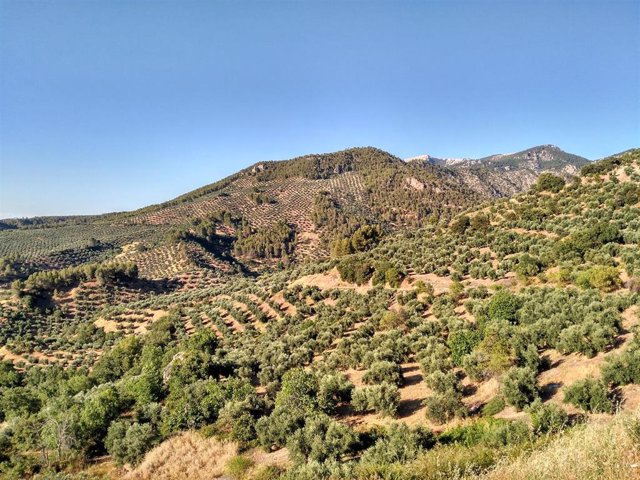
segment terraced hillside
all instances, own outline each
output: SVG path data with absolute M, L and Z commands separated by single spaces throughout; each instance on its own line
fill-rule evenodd
M 333 244 L 352 235 L 363 225 L 378 224 L 387 233 L 448 219 L 460 209 L 497 196 L 516 193 L 529 187 L 544 168 L 559 169 L 566 175 L 574 174 L 585 159 L 546 147 L 529 150 L 515 155 L 457 164 L 453 167 L 446 162 L 405 162 L 376 148 L 356 148 L 330 154 L 310 155 L 285 161 L 259 163 L 218 182 L 188 193 L 171 201 L 132 212 L 80 217 L 53 217 L 3 221 L 0 233 L 0 256 L 15 258 L 16 271 L 27 273 L 45 269 L 60 268 L 117 258 L 136 261 L 143 277 L 155 279 L 174 276 L 205 269 L 224 274 L 230 270 L 254 269 L 262 270 L 279 262 L 320 260 L 328 257 Z M 166 240 L 177 229 L 194 229 L 194 222 L 208 221 L 216 217 L 215 245 L 208 239 L 181 238 L 177 243 Z M 512 167 L 517 171 L 517 180 L 506 174 Z M 226 217 L 234 219 L 235 225 L 219 220 Z M 234 242 L 241 237 L 244 241 L 235 249 Z M 7 281 L 18 277 L 9 275 Z M 289 231 L 278 234 L 283 228 Z
M 331 154 L 307 156 L 285 161 L 259 163 L 222 181 L 195 191 L 165 204 L 134 212 L 125 223 L 149 225 L 178 225 L 187 218 L 204 217 L 215 212 L 226 211 L 243 218 L 255 229 L 267 229 L 284 220 L 295 230 L 298 256 L 303 259 L 326 257 L 330 241 L 341 235 L 347 235 L 364 223 L 381 223 L 391 230 L 419 223 L 430 217 L 437 218 L 449 216 L 462 206 L 469 205 L 480 198 L 474 191 L 470 190 L 452 173 L 440 168 L 418 168 L 380 150 L 372 148 L 357 148 Z M 333 219 L 331 224 L 318 220 L 319 208 L 325 208 Z
M 369 150 L 256 165 L 225 182 L 164 205 L 111 218 L 122 232 L 149 228 L 157 221 L 171 239 L 124 243 L 107 261 L 26 275 L 13 260 L 3 262 L 5 274 L 25 279 L 0 289 L 0 420 L 0 473 L 10 478 L 40 478 L 57 470 L 97 478 L 172 478 L 169 472 L 193 472 L 192 454 L 218 474 L 262 478 L 499 478 L 527 458 L 548 458 L 548 443 L 569 444 L 594 425 L 611 423 L 625 452 L 610 449 L 593 471 L 616 472 L 617 478 L 634 478 L 640 420 L 632 413 L 640 406 L 640 337 L 636 336 L 640 314 L 640 149 L 584 166 L 580 176 L 568 181 L 553 175 L 542 175 L 529 191 L 512 197 L 422 216 L 406 202 L 430 201 L 417 185 L 447 185 L 455 195 L 458 178 L 441 167 L 397 167 L 399 160 L 377 151 Z M 194 206 L 246 196 L 260 208 L 277 208 L 280 183 L 292 179 L 300 186 L 321 182 L 325 191 L 309 211 L 317 230 L 342 225 L 349 236 L 324 260 L 281 264 L 278 269 L 252 275 L 224 251 L 264 251 L 266 241 L 276 239 L 286 257 L 291 238 L 282 223 L 251 225 L 251 211 L 217 213 L 182 224 L 177 220 Z M 337 214 L 332 208 L 345 190 L 358 191 L 372 206 L 367 210 L 350 201 Z M 383 234 L 366 221 L 377 211 L 387 225 L 406 225 Z M 531 465 L 533 478 L 554 478 L 541 464 Z M 366 165 L 388 173 L 371 178 Z M 14 229 L 7 234 L 36 232 L 44 229 Z M 225 459 L 222 464 L 204 460 L 212 455 Z M 625 411 L 624 429 L 614 412 Z M 362 219 L 353 230 L 350 218 Z M 271 237 L 262 230 L 275 226 Z

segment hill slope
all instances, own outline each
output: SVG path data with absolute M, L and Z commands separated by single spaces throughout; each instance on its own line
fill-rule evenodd
M 137 463 L 157 442 L 170 441 L 141 465 L 153 477 L 156 460 L 177 462 L 221 445 L 178 433 L 196 429 L 230 442 L 229 457 L 239 443 L 248 452 L 215 468 L 237 476 L 263 460 L 267 478 L 299 479 L 452 478 L 459 474 L 510 479 L 508 460 L 525 454 L 533 459 L 555 458 L 544 445 L 569 428 L 580 438 L 580 420 L 610 422 L 618 409 L 635 410 L 640 404 L 640 337 L 636 337 L 640 312 L 640 149 L 585 166 L 580 177 L 567 183 L 541 181 L 527 193 L 477 206 L 420 227 L 390 233 L 360 251 L 329 260 L 299 264 L 255 277 L 232 272 L 216 283 L 196 274 L 180 281 L 138 279 L 131 264 L 110 264 L 36 274 L 12 289 L 0 288 L 0 355 L 10 363 L 1 363 L 0 377 L 3 455 L 0 459 L 0 472 L 27 479 L 48 468 L 82 469 L 107 451 L 115 478 L 125 476 L 122 464 Z M 175 248 L 203 246 L 223 240 L 209 234 L 213 224 L 194 223 Z M 632 453 L 598 457 L 597 462 L 632 460 L 639 454 L 630 434 L 623 440 Z M 317 175 L 337 175 L 334 164 L 313 159 Z M 215 229 L 245 229 L 238 219 L 221 217 Z M 265 173 L 265 182 L 288 173 L 257 167 L 250 175 Z M 260 446 L 276 454 L 278 461 L 268 461 L 252 448 Z M 184 465 L 161 465 L 163 471 L 185 471 Z M 178 444 L 181 455 L 157 454 L 169 451 Z
M 18 220 L 3 220 L 0 232 L 0 256 L 18 255 L 24 271 L 71 266 L 91 261 L 101 261 L 115 256 L 140 263 L 142 276 L 157 278 L 209 267 L 222 271 L 231 268 L 262 268 L 277 261 L 307 260 L 327 258 L 332 242 L 352 236 L 362 225 L 377 224 L 388 233 L 448 218 L 464 208 L 498 196 L 509 195 L 527 189 L 540 172 L 548 167 L 567 175 L 575 173 L 581 158 L 545 147 L 482 161 L 465 161 L 452 165 L 441 161 L 405 162 L 382 150 L 366 147 L 325 154 L 309 155 L 289 160 L 261 162 L 215 183 L 205 186 L 164 203 L 129 212 L 80 217 L 46 217 Z M 202 230 L 202 222 L 214 222 L 206 239 L 184 233 Z M 162 262 L 152 262 L 151 258 L 164 258 Z M 183 234 L 175 236 L 175 230 L 182 230 Z
M 478 159 L 440 159 L 426 155 L 409 159 L 410 163 L 433 164 L 442 166 L 455 170 L 469 188 L 486 196 L 510 196 L 528 189 L 542 172 L 550 172 L 568 178 L 577 175 L 580 169 L 589 162 L 586 158 L 565 152 L 553 145 L 543 145 L 515 153 L 507 154 L 498 154 Z
M 310 155 L 285 161 L 262 162 L 222 180 L 183 195 L 173 200 L 132 212 L 83 217 L 54 217 L 4 221 L 0 237 L 0 255 L 18 255 L 27 271 L 77 265 L 86 261 L 104 260 L 121 251 L 127 259 L 144 263 L 154 250 L 155 256 L 184 259 L 178 262 L 187 270 L 207 264 L 189 254 L 196 250 L 216 246 L 209 251 L 219 260 L 226 261 L 239 256 L 246 260 L 305 260 L 327 257 L 331 241 L 348 236 L 364 224 L 380 224 L 386 232 L 419 224 L 428 219 L 448 218 L 457 211 L 485 198 L 468 188 L 455 173 L 441 167 L 409 165 L 390 154 L 374 148 L 356 148 L 330 154 Z M 171 253 L 175 248 L 166 241 L 175 229 L 195 232 L 203 221 L 215 223 L 209 236 L 215 234 L 217 242 L 200 242 L 200 246 Z M 153 278 L 165 277 L 168 269 L 144 267 L 143 275 Z M 182 234 L 181 243 L 194 239 Z M 234 249 L 235 242 L 240 239 L 243 244 Z

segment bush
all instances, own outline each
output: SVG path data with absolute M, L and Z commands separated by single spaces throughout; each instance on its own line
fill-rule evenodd
M 587 412 L 594 413 L 613 413 L 614 407 L 613 403 L 610 397 L 608 389 L 602 381 L 591 378 L 587 378 L 576 382 L 564 389 L 564 401 L 573 405 Z
M 389 383 L 384 382 L 378 385 L 355 390 L 352 399 L 352 407 L 358 412 L 364 412 L 369 410 L 373 410 L 385 416 L 395 416 L 396 414 L 400 399 L 400 394 L 397 386 Z
M 505 290 L 501 290 L 492 296 L 487 305 L 489 318 L 495 321 L 507 321 L 512 323 L 516 323 L 517 313 L 521 304 L 517 296 Z
M 471 226 L 471 222 L 469 216 L 463 215 L 458 218 L 450 224 L 450 228 L 453 232 L 457 234 L 461 234 L 465 233 L 467 229 Z
M 538 390 L 536 382 L 536 376 L 534 371 L 527 367 L 512 367 L 506 374 L 503 380 L 502 389 L 502 393 L 506 402 L 520 410 L 538 398 Z
M 449 391 L 444 393 L 438 393 L 429 397 L 424 400 L 424 404 L 426 407 L 426 417 L 435 422 L 441 424 L 449 421 L 456 417 L 464 417 L 467 413 L 466 407 L 462 401 L 462 396 L 457 392 L 453 391 Z
M 569 420 L 567 413 L 559 406 L 553 403 L 544 404 L 537 398 L 529 407 L 528 411 L 530 415 L 534 432 L 541 434 L 552 433 L 558 433 L 568 426 Z
M 476 331 L 464 329 L 466 330 L 458 330 L 451 333 L 448 338 L 447 344 L 451 352 L 451 358 L 455 366 L 462 366 L 463 358 L 470 353 L 481 340 L 481 335 Z
M 126 421 L 117 421 L 112 423 L 108 430 L 107 436 L 105 440 L 105 446 L 108 452 L 116 461 L 118 465 L 128 464 L 135 465 L 143 458 L 144 454 L 154 446 L 157 440 L 157 436 L 150 424 L 130 423 Z
M 101 441 L 105 436 L 112 421 L 117 418 L 123 406 L 121 397 L 115 387 L 108 385 L 94 390 L 83 403 L 80 410 L 80 424 L 83 438 L 85 442 L 93 447 L 101 445 Z
M 307 414 L 303 410 L 297 409 L 294 410 L 282 408 L 277 408 L 268 416 L 262 417 L 257 421 L 255 426 L 258 442 L 262 447 L 268 451 L 274 448 L 281 448 L 285 446 L 292 434 L 304 425 Z
M 427 376 L 436 371 L 447 371 L 453 368 L 449 349 L 444 345 L 440 343 L 437 343 L 423 352 L 421 352 L 420 358 L 420 363 L 421 369 L 424 375 Z
M 602 367 L 602 376 L 604 381 L 613 385 L 640 384 L 640 337 L 636 335 L 627 349 L 623 352 L 617 355 L 612 355 L 606 359 Z
M 362 285 L 368 282 L 371 277 L 372 277 L 374 270 L 373 266 L 368 262 L 359 260 L 353 257 L 348 257 L 341 261 L 337 266 L 341 279 L 346 282 L 355 283 L 358 285 Z
M 482 415 L 486 417 L 490 417 L 500 412 L 505 408 L 506 404 L 504 398 L 499 395 L 494 397 L 485 404 L 482 410 Z
M 379 361 L 373 363 L 363 377 L 363 382 L 366 384 L 379 384 L 385 382 L 400 386 L 403 382 L 402 374 L 400 365 L 387 361 Z
M 559 192 L 565 185 L 565 180 L 558 176 L 548 172 L 543 172 L 538 178 L 533 188 L 537 191 L 547 191 L 555 193 Z
M 183 390 L 172 391 L 166 401 L 163 413 L 163 434 L 185 429 L 194 429 L 216 421 L 220 411 L 229 400 L 242 400 L 254 393 L 253 387 L 248 383 L 236 379 L 223 382 L 212 380 L 201 380 L 189 385 Z
M 256 422 L 252 406 L 249 401 L 229 401 L 220 411 L 215 426 L 218 435 L 224 438 L 228 438 L 237 442 L 242 446 L 246 446 L 256 438 L 256 434 L 255 430 Z
M 276 399 L 276 407 L 288 409 L 299 409 L 307 411 L 312 411 L 318 409 L 318 400 L 317 396 L 318 390 L 318 382 L 315 376 L 311 373 L 305 371 L 304 369 L 299 368 L 290 370 L 282 377 L 282 388 L 278 393 Z
M 318 389 L 318 405 L 321 410 L 328 414 L 334 413 L 335 409 L 339 404 L 349 402 L 351 398 L 354 386 L 343 373 L 338 373 L 325 375 L 320 378 Z
M 468 447 L 476 447 L 480 445 L 484 445 L 495 448 L 518 445 L 530 439 L 530 432 L 526 423 L 519 421 L 508 421 L 500 419 L 484 419 L 468 424 L 455 427 L 442 433 L 439 438 L 439 442 L 443 444 L 456 444 Z
M 612 345 L 618 332 L 614 326 L 605 324 L 603 317 L 601 325 L 591 320 L 585 322 L 579 325 L 572 325 L 564 329 L 560 334 L 557 345 L 558 350 L 564 354 L 575 352 L 579 352 L 590 358 L 594 356 L 599 352 L 605 351 L 608 347 Z
M 417 458 L 418 454 L 432 447 L 435 442 L 434 436 L 432 432 L 424 428 L 418 428 L 412 431 L 405 423 L 394 423 L 389 428 L 376 442 L 374 445 L 365 451 L 361 458 L 361 463 L 366 463 L 386 465 L 396 463 L 405 463 L 413 460 Z
M 518 258 L 518 262 L 514 269 L 516 273 L 524 277 L 531 277 L 536 275 L 542 271 L 543 266 L 541 261 L 536 257 L 532 256 L 528 254 L 524 254 Z
M 323 462 L 330 460 L 337 460 L 350 451 L 357 439 L 353 431 L 348 427 L 332 419 L 326 415 L 320 414 L 307 419 L 303 428 L 297 430 L 287 441 L 287 447 L 293 459 L 299 463 L 305 462 L 309 460 Z
M 428 387 L 436 393 L 444 394 L 450 392 L 460 392 L 461 388 L 456 374 L 452 371 L 446 372 L 436 371 L 425 378 L 425 382 Z
M 471 354 L 467 355 L 463 360 L 463 367 L 466 373 L 474 380 L 479 381 L 505 372 L 513 363 L 513 347 L 510 341 L 502 337 L 499 333 L 485 330 L 485 336 Z
M 617 268 L 608 266 L 596 266 L 578 274 L 576 278 L 576 284 L 583 288 L 595 288 L 604 292 L 611 292 L 620 288 L 622 284 L 619 274 L 619 270 Z
M 6 361 L 0 361 L 0 388 L 5 388 L 16 387 L 20 385 L 22 378 L 21 373 L 14 366 L 12 362 Z

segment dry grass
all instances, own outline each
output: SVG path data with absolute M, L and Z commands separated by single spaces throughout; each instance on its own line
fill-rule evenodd
M 540 449 L 512 461 L 505 461 L 482 478 L 486 480 L 607 480 L 640 479 L 640 452 L 639 445 L 633 441 L 628 432 L 627 425 L 635 416 L 630 414 L 620 414 L 608 423 L 591 423 L 576 428 Z
M 237 446 L 232 443 L 223 443 L 213 438 L 205 438 L 194 432 L 186 432 L 163 443 L 148 453 L 142 463 L 135 469 L 127 474 L 124 478 L 128 480 L 208 480 L 224 476 L 227 462 L 237 454 Z

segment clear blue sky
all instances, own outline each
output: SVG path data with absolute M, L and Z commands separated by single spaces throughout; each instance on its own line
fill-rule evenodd
M 296 2 L 190 1 L 0 1 L 0 217 L 103 212 L 136 208 L 166 200 L 259 161 L 367 145 L 377 146 L 402 157 L 422 154 L 477 157 L 549 143 L 592 159 L 640 145 L 640 1 L 387 1 Z

